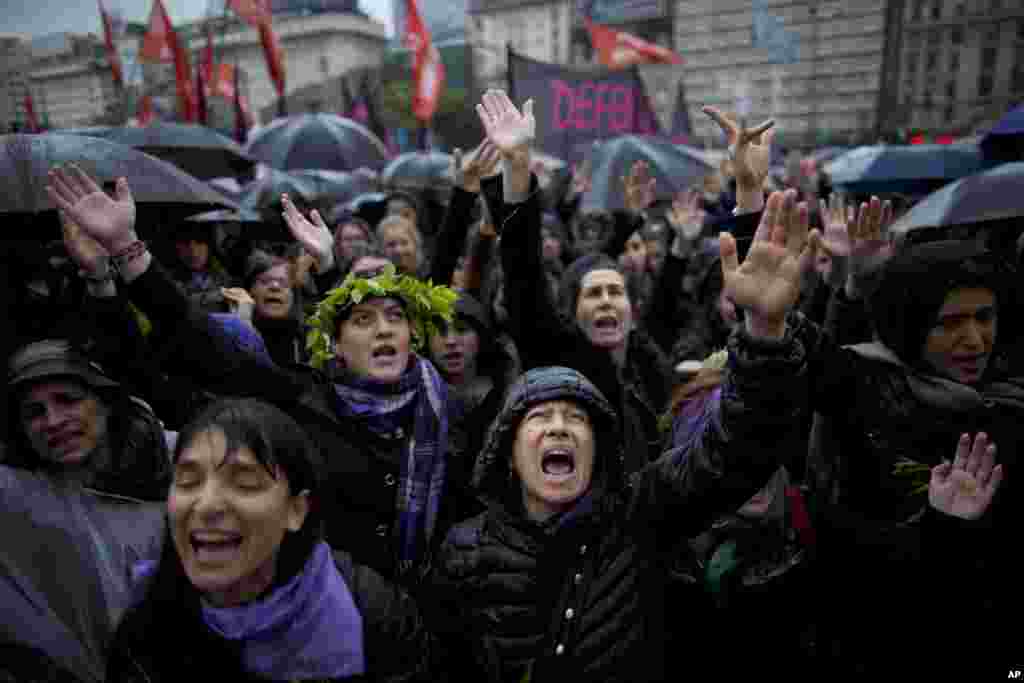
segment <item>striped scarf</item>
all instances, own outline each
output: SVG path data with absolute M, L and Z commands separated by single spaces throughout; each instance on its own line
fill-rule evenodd
M 397 510 L 396 538 L 399 555 L 399 573 L 404 574 L 424 560 L 436 527 L 445 478 L 450 402 L 448 387 L 431 363 L 417 356 L 413 356 L 414 361 L 396 384 L 386 384 L 370 378 L 347 375 L 342 383 L 334 384 L 339 416 L 362 420 L 372 431 L 382 434 L 393 432 L 412 415 L 413 429 L 401 466 L 396 504 Z

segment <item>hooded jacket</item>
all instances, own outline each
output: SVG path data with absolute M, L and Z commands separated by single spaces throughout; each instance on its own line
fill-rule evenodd
M 665 554 L 675 542 L 704 528 L 715 513 L 740 506 L 768 477 L 775 465 L 769 460 L 730 457 L 743 451 L 746 429 L 730 430 L 727 417 L 721 430 L 710 431 L 692 449 L 669 451 L 628 480 L 616 413 L 600 391 L 578 372 L 557 366 L 529 370 L 511 389 L 476 464 L 474 482 L 488 506 L 487 511 L 453 528 L 441 549 L 430 581 L 428 623 L 454 653 L 448 668 L 462 680 L 503 681 L 663 681 L 665 628 L 685 628 L 684 619 L 668 624 L 664 610 Z M 518 483 L 510 474 L 511 451 L 519 424 L 529 407 L 550 400 L 570 400 L 583 406 L 591 417 L 596 445 L 594 473 L 589 491 L 568 511 L 540 523 L 525 516 Z

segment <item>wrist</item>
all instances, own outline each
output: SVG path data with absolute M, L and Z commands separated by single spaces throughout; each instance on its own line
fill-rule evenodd
M 102 246 L 113 256 L 129 249 L 134 244 L 139 241 L 137 233 L 134 230 L 124 235 L 113 238 L 109 243 L 104 243 Z
M 764 206 L 764 197 L 760 187 L 738 187 L 736 192 L 737 208 L 747 212 L 757 212 L 763 210 Z
M 751 337 L 762 339 L 780 340 L 785 337 L 786 329 L 786 321 L 784 317 L 779 319 L 768 319 L 757 316 L 747 312 L 744 321 L 746 331 Z

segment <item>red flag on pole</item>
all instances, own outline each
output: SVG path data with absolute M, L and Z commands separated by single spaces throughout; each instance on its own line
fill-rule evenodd
M 205 64 L 199 63 L 196 69 L 196 80 L 195 87 L 197 110 L 197 122 L 202 125 L 208 125 L 207 88 L 207 81 L 204 76 Z
M 111 68 L 114 84 L 118 89 L 122 88 L 124 84 L 122 64 L 114 43 L 113 28 L 110 16 L 107 12 L 103 3 L 103 0 L 99 0 L 99 9 L 104 31 L 104 40 L 107 57 Z
M 203 77 L 207 87 L 211 87 L 214 79 L 214 45 L 213 36 L 208 21 L 204 27 L 206 38 L 206 45 L 201 56 L 201 63 L 203 70 Z
M 241 90 L 239 80 L 239 71 L 236 65 L 233 72 L 233 87 L 235 111 L 235 137 L 239 145 L 245 145 L 247 136 L 247 122 L 245 112 L 242 101 Z
M 683 58 L 673 51 L 649 42 L 631 34 L 602 25 L 593 23 L 588 17 L 584 17 L 584 21 L 591 38 L 591 42 L 600 62 L 607 67 L 614 69 L 620 69 L 636 64 L 683 64 Z
M 26 92 L 24 99 L 24 105 L 26 112 L 27 125 L 29 130 L 28 132 L 37 133 L 41 130 L 38 118 L 35 109 L 34 103 L 31 92 Z
M 417 119 L 424 122 L 429 121 L 435 113 L 445 82 L 445 70 L 438 51 L 432 44 L 430 32 L 420 15 L 416 0 L 406 0 L 406 9 L 405 44 L 413 53 L 413 112 Z
M 281 115 L 285 114 L 286 73 L 284 55 L 272 26 L 272 15 L 269 0 L 228 0 L 228 6 L 247 23 L 259 31 L 261 43 L 263 47 L 268 71 L 274 84 L 279 98 Z
M 187 122 L 196 121 L 196 105 L 187 51 L 181 43 L 161 0 L 154 0 L 149 23 L 149 29 L 145 35 L 140 55 L 141 59 L 160 62 L 173 62 L 175 66 L 175 74 L 179 109 L 183 118 Z
M 146 94 L 141 100 L 136 118 L 139 126 L 147 126 L 155 119 L 155 112 L 151 96 Z
M 271 23 L 271 14 L 268 0 L 228 0 L 228 6 L 247 23 L 255 28 L 260 28 L 262 25 Z

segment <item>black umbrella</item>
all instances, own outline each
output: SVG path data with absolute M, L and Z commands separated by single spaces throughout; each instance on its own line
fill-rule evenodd
M 251 172 L 255 164 L 236 142 L 205 126 L 161 122 L 141 127 L 97 127 L 77 129 L 61 132 L 102 138 L 137 149 L 170 162 L 197 178 L 204 180 L 215 178 L 241 175 Z
M 409 187 L 418 188 L 451 186 L 454 180 L 451 173 L 452 155 L 435 152 L 424 153 L 418 152 L 400 154 L 388 164 L 381 173 L 382 182 L 392 187 Z
M 295 116 L 277 119 L 254 133 L 247 144 L 246 151 L 250 157 L 280 170 L 321 169 L 340 171 L 350 171 L 363 167 L 379 170 L 387 163 L 388 155 L 385 145 L 368 129 L 352 120 L 331 114 L 304 114 Z
M 76 163 L 105 187 L 111 188 L 118 177 L 127 177 L 138 208 L 138 222 L 140 233 L 154 232 L 188 216 L 219 208 L 238 208 L 231 200 L 171 164 L 134 149 L 102 139 L 69 135 L 0 135 L 0 212 L 6 239 L 20 239 L 26 235 L 43 240 L 60 238 L 60 227 L 56 209 L 45 190 L 51 168 L 66 163 Z
M 307 180 L 314 186 L 315 200 L 318 204 L 328 204 L 332 205 L 349 201 L 360 195 L 377 190 L 377 174 L 369 169 L 362 168 L 350 173 L 325 170 L 304 170 L 292 171 L 292 176 Z

